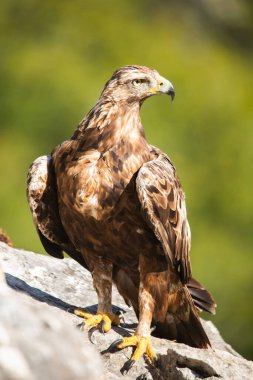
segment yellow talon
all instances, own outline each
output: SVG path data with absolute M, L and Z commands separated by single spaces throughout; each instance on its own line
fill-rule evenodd
M 127 348 L 125 347 L 132 346 L 137 346 L 138 340 L 139 337 L 137 335 L 133 335 L 134 336 L 127 337 L 125 337 L 122 339 L 122 343 L 117 344 L 117 348 L 120 349 Z
M 82 317 L 86 319 L 90 318 L 90 317 L 94 316 L 93 314 L 85 312 L 84 311 L 79 309 L 75 309 L 74 312 L 75 315 Z
M 148 357 L 153 364 L 157 361 L 157 357 L 153 349 L 150 339 L 150 337 L 145 337 L 137 335 L 133 335 L 135 336 L 127 337 L 123 338 L 122 342 L 116 345 L 117 349 L 122 349 L 129 346 L 136 346 L 134 353 L 131 358 L 131 361 L 137 362 L 144 354 Z
M 101 322 L 102 326 L 103 332 L 107 332 L 111 329 L 111 325 L 117 325 L 117 327 L 120 323 L 120 319 L 118 315 L 111 313 L 98 313 L 94 315 L 90 313 L 85 312 L 79 309 L 75 309 L 74 312 L 75 315 L 82 317 L 85 319 L 85 323 L 84 327 L 85 329 L 90 327 L 99 325 Z

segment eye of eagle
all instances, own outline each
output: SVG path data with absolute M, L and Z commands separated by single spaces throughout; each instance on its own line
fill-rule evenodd
M 133 87 L 138 88 L 144 88 L 148 87 L 149 81 L 147 79 L 141 78 L 143 79 L 136 79 L 132 80 L 132 83 Z

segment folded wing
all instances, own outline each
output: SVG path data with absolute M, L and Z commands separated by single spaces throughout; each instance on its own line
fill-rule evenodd
M 186 212 L 185 197 L 180 184 L 179 180 L 176 175 L 175 170 L 167 155 L 159 152 L 153 160 L 144 164 L 139 171 L 136 180 L 136 189 L 141 204 L 143 215 L 147 222 L 154 232 L 161 245 L 170 265 L 177 270 L 183 283 L 187 283 L 191 277 L 191 269 L 189 256 L 191 236 Z
M 64 251 L 86 268 L 86 264 L 82 256 L 75 248 L 69 239 L 67 234 L 61 222 L 58 206 L 57 191 L 56 183 L 52 159 L 50 155 L 46 156 L 42 156 L 37 158 L 29 168 L 27 180 L 27 196 L 33 219 L 42 244 L 47 252 L 54 257 L 62 259 Z

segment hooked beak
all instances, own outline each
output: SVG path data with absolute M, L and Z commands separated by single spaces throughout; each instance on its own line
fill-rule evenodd
M 157 82 L 156 86 L 145 91 L 144 93 L 151 95 L 159 94 L 163 94 L 170 95 L 172 102 L 174 99 L 175 95 L 175 91 L 171 82 L 164 78 L 160 76 L 159 76 L 157 80 Z
M 159 91 L 161 94 L 165 94 L 170 95 L 171 99 L 171 101 L 173 101 L 175 96 L 175 91 L 171 82 L 166 79 L 162 77 L 159 77 L 158 81 Z

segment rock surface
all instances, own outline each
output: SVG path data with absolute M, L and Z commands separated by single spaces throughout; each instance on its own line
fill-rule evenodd
M 58 380 L 105 379 L 114 380 L 123 378 L 120 370 L 131 355 L 131 348 L 112 354 L 98 355 L 104 350 L 115 340 L 122 336 L 133 334 L 136 318 L 132 310 L 128 308 L 114 288 L 113 296 L 114 310 L 123 310 L 126 323 L 104 335 L 98 332 L 93 333 L 94 344 L 90 343 L 87 332 L 74 328 L 82 323 L 82 319 L 70 313 L 71 307 L 76 306 L 95 312 L 97 299 L 93 288 L 90 274 L 77 263 L 70 259 L 58 260 L 51 257 L 15 249 L 8 247 L 5 243 L 0 243 L 0 265 L 5 273 L 5 277 L 9 287 L 5 283 L 4 276 L 0 274 L 0 380 Z M 156 379 L 160 380 L 171 379 L 187 380 L 198 379 L 243 379 L 248 380 L 253 378 L 253 363 L 244 359 L 223 341 L 218 331 L 212 323 L 203 321 L 206 330 L 212 344 L 212 349 L 206 350 L 195 349 L 182 344 L 173 343 L 162 339 L 152 338 L 154 348 L 160 355 L 160 368 L 153 368 L 141 358 L 139 363 L 128 372 L 124 379 Z

